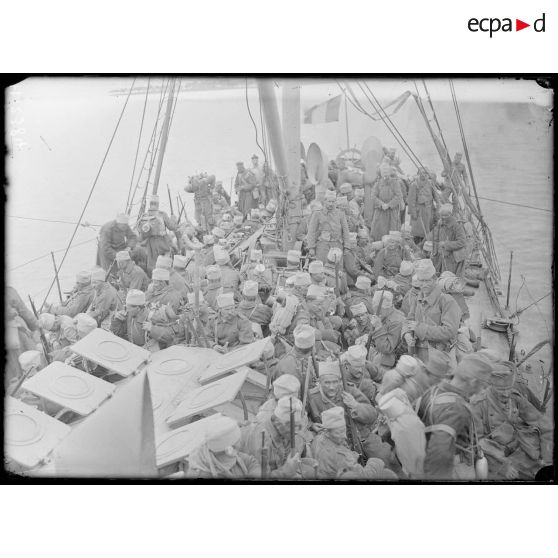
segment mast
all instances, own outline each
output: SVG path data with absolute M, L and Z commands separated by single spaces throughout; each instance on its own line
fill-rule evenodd
M 170 121 L 173 105 L 174 92 L 176 80 L 174 77 L 170 79 L 169 93 L 167 103 L 165 118 L 163 123 L 163 127 L 160 147 L 152 191 L 153 196 L 157 194 L 160 176 L 170 127 Z
M 297 84 L 290 84 L 285 89 L 285 95 L 283 104 L 284 114 L 285 131 L 289 138 L 286 142 L 280 121 L 278 108 L 271 80 L 258 80 L 257 85 L 274 162 L 279 181 L 280 195 L 279 206 L 277 212 L 277 228 L 282 231 L 282 249 L 286 250 L 294 244 L 296 229 L 302 217 L 300 194 L 300 90 Z M 287 158 L 286 145 L 290 147 L 289 152 L 291 157 Z M 295 149 L 296 145 L 296 162 L 295 159 Z

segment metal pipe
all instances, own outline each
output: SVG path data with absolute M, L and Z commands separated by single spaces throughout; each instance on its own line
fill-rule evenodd
M 507 293 L 506 304 L 505 309 L 507 310 L 509 307 L 510 292 L 511 284 L 512 273 L 513 255 L 513 251 L 511 251 L 510 254 L 509 274 L 508 278 Z

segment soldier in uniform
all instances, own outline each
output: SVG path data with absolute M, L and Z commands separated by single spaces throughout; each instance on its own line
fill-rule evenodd
M 394 277 L 399 271 L 402 261 L 411 259 L 411 253 L 401 245 L 400 234 L 393 234 L 390 232 L 383 247 L 374 258 L 374 273 L 376 277 L 382 276 L 388 278 Z
M 357 278 L 353 289 L 349 291 L 347 299 L 345 301 L 345 312 L 348 318 L 350 319 L 354 317 L 351 312 L 350 308 L 357 305 L 362 302 L 365 306 L 368 313 L 372 314 L 371 287 L 371 278 L 365 275 L 359 275 Z
M 249 279 L 253 279 L 252 273 L 255 267 L 260 263 L 262 263 L 263 257 L 262 250 L 255 249 L 251 249 L 249 253 L 249 257 L 248 262 L 242 265 L 240 271 L 240 275 L 241 281 L 245 281 Z
M 469 405 L 469 399 L 487 386 L 494 365 L 487 357 L 477 353 L 465 357 L 456 368 L 453 377 L 434 386 L 421 397 L 418 408 L 418 416 L 426 426 L 427 443 L 424 464 L 425 478 L 431 480 L 471 480 L 475 478 L 474 468 L 476 454 L 475 425 L 472 411 Z
M 364 468 L 358 461 L 359 457 L 358 453 L 350 450 L 347 444 L 347 435 L 344 408 L 336 406 L 322 412 L 322 429 L 313 440 L 312 447 L 312 453 L 318 464 L 317 477 L 325 479 L 370 479 L 397 480 L 397 475 L 390 470 L 385 468 L 385 464 L 381 459 L 373 458 L 368 460 Z
M 362 219 L 363 212 L 364 206 L 364 201 L 365 195 L 364 188 L 354 188 L 354 198 L 349 200 L 349 206 L 354 214 L 360 219 Z
M 78 314 L 86 312 L 94 297 L 94 291 L 91 285 L 91 271 L 82 271 L 76 275 L 76 284 L 70 296 L 63 302 L 57 305 L 45 303 L 44 307 L 45 311 L 49 312 L 56 315 L 67 315 L 73 318 Z
M 407 260 L 403 260 L 400 265 L 399 271 L 400 272 L 393 277 L 393 281 L 396 283 L 398 292 L 404 297 L 411 288 L 411 283 L 412 277 L 414 270 L 414 266 L 412 262 Z
M 145 271 L 133 262 L 128 251 L 121 251 L 116 254 L 119 282 L 121 290 L 125 292 L 130 289 L 145 291 L 147 290 L 149 283 L 149 279 Z
M 338 196 L 336 200 L 336 208 L 344 213 L 347 223 L 348 229 L 350 233 L 352 232 L 356 233 L 360 224 L 359 216 L 355 216 L 351 209 L 350 209 L 348 200 L 346 196 Z
M 411 278 L 411 287 L 404 296 L 402 302 L 400 309 L 405 316 L 408 317 L 411 308 L 414 304 L 420 292 L 420 283 L 416 274 L 413 274 Z
M 254 174 L 249 170 L 245 168 L 243 162 L 239 162 L 236 164 L 237 168 L 237 174 L 234 185 L 235 191 L 238 197 L 238 208 L 244 217 L 247 216 L 252 208 L 257 208 L 258 204 L 257 198 L 254 197 L 254 190 L 257 189 L 257 183 Z
M 97 264 L 107 271 L 113 263 L 117 252 L 129 249 L 134 249 L 137 242 L 137 236 L 132 230 L 129 225 L 129 216 L 126 214 L 119 214 L 115 219 L 103 225 L 99 232 L 99 243 L 97 260 Z
M 366 457 L 370 458 L 377 457 L 383 460 L 389 468 L 392 463 L 391 447 L 387 444 L 382 443 L 378 435 L 372 433 L 372 427 L 377 419 L 378 413 L 364 394 L 353 386 L 347 386 L 347 391 L 343 391 L 339 361 L 319 362 L 319 384 L 310 390 L 308 398 L 308 412 L 311 423 L 310 429 L 317 433 L 323 429 L 322 422 L 322 413 L 326 410 L 336 406 L 344 407 L 351 414 Z
M 420 292 L 410 309 L 407 318 L 407 322 L 404 328 L 404 334 L 408 347 L 415 347 L 418 358 L 424 362 L 428 362 L 428 347 L 431 346 L 448 353 L 455 364 L 455 345 L 461 317 L 461 311 L 456 301 L 451 295 L 443 293 L 435 277 L 436 271 L 431 260 L 422 260 L 416 272 L 418 284 L 420 285 Z
M 134 289 L 129 289 L 126 298 L 126 307 L 125 311 L 117 311 L 114 315 L 111 322 L 111 331 L 116 335 L 123 338 L 136 345 L 143 347 L 146 342 L 146 333 L 144 329 L 144 323 L 147 322 L 147 318 L 149 311 L 146 307 L 145 292 Z
M 370 362 L 366 360 L 366 348 L 362 345 L 353 345 L 348 348 L 346 352 L 341 355 L 340 360 L 341 364 L 344 368 L 345 379 L 348 386 L 353 386 L 364 394 L 368 399 L 372 405 L 375 405 L 375 398 L 378 390 L 375 383 L 371 380 L 370 376 L 375 378 L 379 376 L 377 368 Z
M 400 207 L 403 201 L 403 196 L 401 186 L 401 180 L 391 176 L 391 167 L 386 164 L 381 164 L 380 169 L 381 176 L 375 183 L 372 189 L 372 201 L 374 208 L 374 213 L 371 226 L 371 236 L 373 240 L 379 240 L 391 230 L 399 230 L 401 225 L 400 220 Z
M 290 397 L 299 398 L 301 391 L 301 386 L 299 381 L 296 376 L 286 373 L 278 377 L 272 384 L 272 392 L 271 397 L 262 404 L 258 410 L 254 422 L 262 423 L 271 417 L 277 405 L 277 402 L 283 397 Z
M 269 473 L 272 478 L 315 478 L 314 463 L 310 456 L 310 437 L 303 429 L 305 422 L 304 411 L 300 400 L 292 397 L 282 397 L 278 402 L 271 416 L 262 423 L 253 422 L 242 429 L 242 436 L 240 446 L 240 450 L 254 457 L 261 464 L 262 450 L 262 433 L 267 456 L 268 470 L 265 475 Z M 294 443 L 295 453 L 291 456 L 290 419 L 291 404 L 293 410 L 295 426 L 295 436 Z
M 235 306 L 233 293 L 225 293 L 217 296 L 216 299 L 218 310 L 218 314 L 210 325 L 211 336 L 216 344 L 212 347 L 219 352 L 224 353 L 233 348 L 254 342 L 254 335 L 249 320 L 242 314 L 236 310 Z
M 193 252 L 187 252 L 185 256 L 179 255 L 174 255 L 173 262 L 172 271 L 170 275 L 170 282 L 177 290 L 186 292 L 186 294 L 192 292 L 194 281 L 193 273 L 187 268 L 188 263 L 194 261 L 194 256 Z M 200 269 L 200 278 L 205 271 L 204 269 Z
M 350 314 L 352 317 L 344 332 L 344 335 L 347 345 L 352 345 L 356 343 L 362 344 L 366 344 L 368 336 L 372 331 L 371 318 L 366 306 L 364 302 L 360 302 L 349 307 Z
M 329 190 L 325 192 L 324 206 L 322 210 L 312 214 L 308 228 L 308 234 L 306 240 L 306 244 L 311 257 L 316 257 L 326 264 L 327 262 L 327 255 L 332 247 L 337 247 L 342 251 L 345 245 L 348 240 L 349 232 L 347 221 L 344 213 L 335 208 L 336 198 L 334 191 Z
M 237 293 L 241 280 L 239 272 L 232 266 L 228 252 L 221 247 L 214 247 L 214 255 L 216 263 L 219 267 L 221 275 L 221 285 L 223 293 Z
M 168 269 L 160 268 L 154 268 L 152 275 L 152 282 L 146 293 L 146 301 L 148 306 L 152 308 L 159 308 L 163 306 L 168 306 L 172 309 L 174 313 L 177 313 L 179 308 L 183 301 L 181 294 L 169 285 L 170 274 Z
M 495 365 L 489 380 L 489 387 L 471 400 L 481 447 L 487 457 L 489 466 L 489 478 L 497 480 L 509 480 L 514 479 L 533 480 L 538 470 L 545 465 L 553 464 L 553 429 L 551 419 L 538 411 L 515 384 L 516 366 L 510 362 L 503 362 Z
M 110 318 L 113 312 L 117 310 L 121 310 L 123 306 L 116 289 L 109 283 L 105 279 L 106 272 L 101 267 L 92 271 L 91 276 L 91 280 L 94 291 L 94 297 L 86 313 L 96 320 L 98 327 L 102 327 L 103 322 L 109 320 L 105 328 L 109 329 Z
M 372 341 L 372 345 L 375 349 L 376 353 L 373 359 L 373 363 L 384 371 L 388 370 L 394 366 L 397 358 L 397 352 L 401 339 L 402 326 L 405 320 L 404 315 L 393 307 L 393 295 L 390 291 L 384 290 L 379 290 L 374 293 L 372 304 L 374 313 L 370 320 L 370 326 Z M 378 314 L 378 308 L 380 300 L 382 300 L 382 305 Z
M 306 374 L 313 372 L 312 359 L 312 352 L 315 346 L 316 337 L 314 328 L 307 324 L 300 324 L 294 331 L 294 346 L 286 353 L 282 356 L 273 369 L 273 377 L 275 381 L 284 374 L 290 374 L 296 377 L 301 386 L 305 386 Z M 317 374 L 314 370 L 313 375 Z
M 432 230 L 427 238 L 433 242 L 432 260 L 438 272 L 450 271 L 457 276 L 462 276 L 466 255 L 466 251 L 467 241 L 464 228 L 462 224 L 457 222 L 455 218 L 452 214 L 452 206 L 449 204 L 443 204 L 440 210 L 440 220 Z
M 409 189 L 408 202 L 409 211 L 411 218 L 411 233 L 414 238 L 414 242 L 418 244 L 425 239 L 432 227 L 434 221 L 435 203 L 437 200 L 437 193 L 429 177 L 427 169 L 423 168 L 419 168 L 417 177 L 411 184 Z
M 211 189 L 215 184 L 215 176 L 206 176 L 201 175 L 190 177 L 187 184 L 183 189 L 188 193 L 194 193 L 195 214 L 195 218 L 197 222 L 205 231 L 209 231 L 214 226 L 214 222 L 212 202 Z
M 217 306 L 216 297 L 220 294 L 222 294 L 221 283 L 221 271 L 218 265 L 211 265 L 206 268 L 206 275 L 208 282 L 208 284 L 204 294 L 205 299 L 210 307 L 216 310 Z
M 327 306 L 326 303 L 326 291 L 323 286 L 315 285 L 309 285 L 305 299 L 302 303 L 302 307 L 308 312 L 308 323 L 320 332 L 322 340 L 337 344 L 339 341 L 340 334 L 338 330 L 342 327 L 342 320 L 339 316 L 333 315 L 326 315 Z
M 327 255 L 327 260 L 324 266 L 324 273 L 326 280 L 326 285 L 330 288 L 337 288 L 336 273 L 336 269 L 338 268 L 338 274 L 337 272 L 339 287 L 339 293 L 335 293 L 340 297 L 344 297 L 348 292 L 348 288 L 346 275 L 343 269 L 343 251 L 339 248 L 335 247 L 330 249 Z M 336 264 L 339 262 L 338 266 Z
M 158 255 L 170 255 L 172 248 L 171 240 L 166 230 L 177 231 L 177 225 L 175 217 L 170 218 L 166 212 L 159 210 L 159 196 L 153 195 L 150 200 L 148 212 L 144 213 L 138 222 L 138 228 L 140 235 L 141 243 L 145 248 L 147 252 L 147 272 L 150 275 L 155 266 Z
M 226 416 L 222 416 L 209 423 L 204 442 L 193 450 L 188 457 L 188 468 L 186 474 L 186 478 L 233 479 L 258 478 L 262 476 L 259 462 L 252 456 L 238 450 L 241 438 L 241 431 L 236 421 Z
M 243 299 L 238 306 L 238 311 L 246 317 L 249 321 L 259 325 L 263 334 L 267 333 L 268 329 L 273 313 L 271 307 L 265 304 L 262 304 L 258 296 L 258 282 L 249 280 L 244 283 L 242 290 Z
M 452 164 L 452 174 L 454 173 L 462 178 L 464 184 L 466 189 L 467 194 L 470 194 L 470 188 L 468 174 L 465 166 L 462 161 L 462 153 L 456 152 L 453 159 Z
M 397 388 L 401 388 L 406 394 L 411 403 L 433 386 L 448 378 L 453 370 L 451 360 L 447 354 L 432 347 L 429 350 L 429 358 L 426 364 L 409 355 L 405 354 L 400 357 L 395 368 L 384 373 L 379 391 L 381 396 Z
M 354 287 L 357 277 L 361 274 L 366 272 L 362 269 L 358 260 L 357 251 L 357 232 L 350 232 L 348 242 L 345 247 L 343 254 L 343 266 L 348 287 Z

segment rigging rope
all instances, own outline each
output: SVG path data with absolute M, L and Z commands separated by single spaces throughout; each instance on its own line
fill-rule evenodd
M 130 97 L 136 78 L 134 78 L 127 97 L 117 122 L 111 138 L 108 145 L 104 156 L 96 176 L 85 203 L 77 224 L 72 234 L 67 248 L 61 261 L 58 266 L 58 271 L 61 269 L 81 222 L 93 193 L 102 170 L 115 137 Z M 41 311 L 56 281 L 56 276 L 52 281 L 44 300 L 41 305 L 40 309 Z
M 140 128 L 135 156 L 133 169 L 129 188 L 127 196 L 126 204 L 126 208 L 128 208 L 130 201 L 130 197 L 132 189 L 133 181 L 136 169 L 137 160 L 139 152 L 142 134 L 147 103 L 151 78 L 149 76 L 148 80 L 141 121 Z
M 258 133 L 257 126 L 252 116 L 252 115 L 249 104 L 248 95 L 248 78 L 246 78 L 245 93 L 245 99 L 248 112 L 250 118 L 253 124 L 255 131 L 255 136 L 256 136 L 255 140 L 258 147 L 262 153 L 264 157 L 265 160 L 267 160 L 265 151 L 264 150 L 261 146 L 258 140 Z
M 54 220 L 39 218 L 27 217 L 21 216 L 7 215 L 8 218 L 37 221 L 53 223 L 68 224 L 75 225 L 79 223 L 60 220 Z M 100 227 L 101 225 L 84 222 L 86 223 L 79 224 L 83 227 Z

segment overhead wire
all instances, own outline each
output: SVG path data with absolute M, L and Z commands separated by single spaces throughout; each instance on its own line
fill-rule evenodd
M 123 107 L 108 145 L 104 155 L 100 166 L 89 193 L 75 228 L 70 239 L 68 246 L 61 261 L 58 266 L 58 270 L 60 270 L 64 262 L 84 215 L 97 183 L 111 148 L 113 142 L 120 125 L 123 116 L 132 92 L 136 79 L 134 78 Z M 56 281 L 56 277 L 53 278 L 47 293 L 40 308 L 42 309 Z
M 252 115 L 250 108 L 248 96 L 248 78 L 246 78 L 245 85 L 245 99 L 248 112 L 251 121 L 254 127 L 255 133 L 255 140 L 258 147 L 262 153 L 265 160 L 266 154 L 264 150 L 260 144 L 258 140 L 258 131 L 256 123 Z

